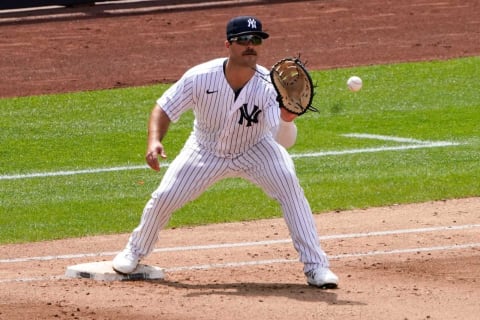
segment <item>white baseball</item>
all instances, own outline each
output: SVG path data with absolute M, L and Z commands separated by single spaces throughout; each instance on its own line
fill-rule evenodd
M 347 81 L 347 85 L 350 90 L 355 92 L 360 90 L 362 87 L 363 83 L 361 78 L 357 76 L 351 76 Z

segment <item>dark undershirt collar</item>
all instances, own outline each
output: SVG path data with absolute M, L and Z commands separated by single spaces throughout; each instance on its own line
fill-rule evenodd
M 234 100 L 235 102 L 238 97 L 240 93 L 243 88 L 242 86 L 241 88 L 240 88 L 236 90 L 231 89 L 234 91 L 234 92 L 235 98 Z M 226 78 L 226 65 L 228 61 L 228 59 L 225 59 L 224 63 L 223 64 L 223 71 Z

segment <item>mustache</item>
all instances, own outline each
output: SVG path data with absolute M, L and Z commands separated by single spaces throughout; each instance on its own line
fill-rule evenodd
M 257 52 L 255 50 L 251 49 L 249 49 L 245 50 L 242 54 L 243 55 L 257 55 Z

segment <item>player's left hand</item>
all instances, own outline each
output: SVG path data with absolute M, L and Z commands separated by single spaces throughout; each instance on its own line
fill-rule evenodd
M 298 115 L 290 112 L 285 108 L 280 108 L 280 116 L 283 121 L 288 122 L 292 122 L 296 117 L 297 119 Z

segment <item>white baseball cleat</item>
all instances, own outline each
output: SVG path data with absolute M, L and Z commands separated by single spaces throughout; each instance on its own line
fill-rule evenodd
M 318 287 L 324 289 L 332 289 L 337 288 L 339 279 L 330 269 L 326 268 L 317 268 L 305 273 L 306 278 L 309 285 Z
M 140 260 L 140 257 L 129 249 L 124 249 L 123 251 L 118 254 L 117 255 L 113 260 L 112 262 L 112 266 L 115 271 L 120 273 L 123 274 L 128 274 L 133 272 L 136 268 Z

